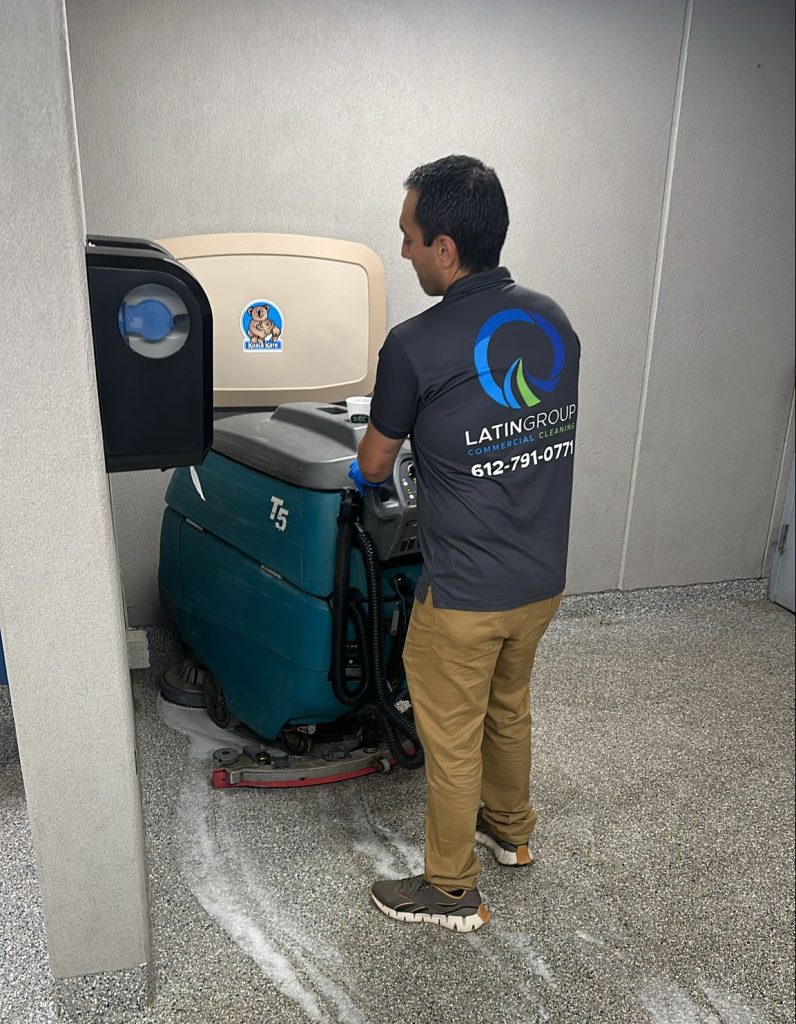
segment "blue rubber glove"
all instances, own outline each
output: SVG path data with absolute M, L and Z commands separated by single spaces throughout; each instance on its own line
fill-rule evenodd
M 364 478 L 358 464 L 358 460 L 354 459 L 349 468 L 348 476 L 354 483 L 360 495 L 364 496 L 365 492 L 365 488 L 376 488 L 386 481 L 372 482 Z

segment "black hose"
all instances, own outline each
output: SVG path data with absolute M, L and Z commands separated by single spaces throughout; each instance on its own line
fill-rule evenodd
M 419 769 L 424 763 L 424 753 L 413 720 L 396 709 L 384 672 L 384 626 L 381 589 L 375 550 L 371 539 L 360 523 L 356 522 L 352 526 L 354 539 L 362 554 L 365 567 L 368 593 L 370 644 L 370 669 L 375 686 L 376 704 L 362 709 L 363 714 L 371 713 L 378 721 L 390 752 L 399 764 L 408 769 Z M 414 747 L 414 753 L 408 754 L 403 745 L 402 736 L 410 741 Z
M 362 610 L 361 597 L 358 591 L 352 591 L 348 604 L 349 615 L 353 623 L 356 640 L 361 659 L 361 679 L 356 688 L 355 699 L 359 699 L 369 688 L 372 676 L 372 671 L 367 632 L 367 614 Z
M 330 672 L 329 677 L 335 697 L 342 704 L 349 706 L 356 704 L 363 696 L 369 680 L 366 668 L 366 642 L 359 643 L 363 661 L 361 679 L 352 687 L 346 675 L 346 646 L 349 612 L 351 608 L 349 585 L 353 527 L 358 508 L 355 491 L 347 490 L 342 495 L 339 515 L 335 549 L 334 588 L 331 600 L 332 622 L 332 634 Z M 365 638 L 365 624 L 361 612 L 358 608 L 359 619 L 354 615 L 355 631 L 359 630 L 363 642 Z
M 395 628 L 391 630 L 393 641 L 389 660 L 385 671 L 387 682 L 391 692 L 395 693 L 403 677 L 403 652 L 408 630 L 408 620 L 407 607 L 408 599 L 407 580 L 405 576 L 399 573 L 392 578 L 391 584 L 396 596 Z

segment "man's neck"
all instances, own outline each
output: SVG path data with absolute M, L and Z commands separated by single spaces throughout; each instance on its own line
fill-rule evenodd
M 473 271 L 460 266 L 453 272 L 453 275 L 447 283 L 445 288 L 445 292 L 456 282 L 464 278 L 472 275 Z

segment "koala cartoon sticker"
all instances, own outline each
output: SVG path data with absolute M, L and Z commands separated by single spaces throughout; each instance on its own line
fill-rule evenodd
M 258 352 L 281 352 L 283 348 L 283 332 L 284 320 L 281 312 L 275 304 L 267 300 L 258 299 L 246 306 L 241 315 L 241 327 L 243 334 L 243 347 L 245 351 Z

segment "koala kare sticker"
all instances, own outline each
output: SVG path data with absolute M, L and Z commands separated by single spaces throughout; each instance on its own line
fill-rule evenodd
M 257 299 L 245 307 L 241 315 L 241 327 L 243 334 L 243 347 L 245 351 L 258 352 L 281 352 L 283 348 L 283 333 L 284 319 L 280 310 L 276 305 L 268 300 Z

